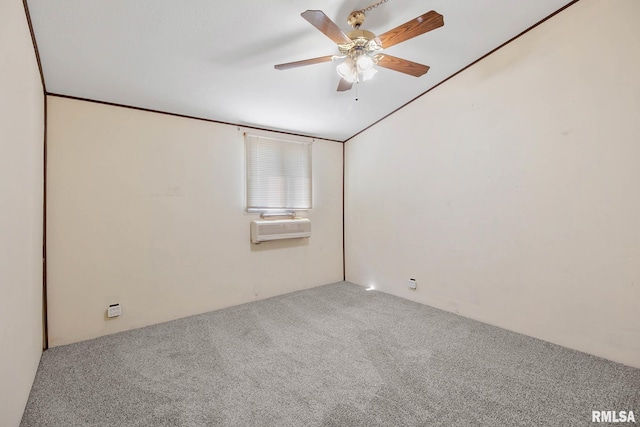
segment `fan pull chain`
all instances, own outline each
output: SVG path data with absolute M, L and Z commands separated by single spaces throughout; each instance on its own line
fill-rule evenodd
M 366 13 L 376 8 L 382 4 L 387 2 L 389 0 L 381 0 L 376 3 L 370 5 L 364 8 L 359 10 L 355 10 L 351 12 L 347 20 L 347 22 L 354 28 L 358 30 L 363 23 L 365 19 Z
M 365 13 L 370 11 L 384 3 L 385 3 L 389 0 L 382 0 L 378 2 L 360 10 L 360 12 L 361 12 Z

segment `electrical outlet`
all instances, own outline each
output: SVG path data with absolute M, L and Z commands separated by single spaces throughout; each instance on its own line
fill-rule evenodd
M 410 289 L 414 289 L 414 291 L 417 287 L 417 284 L 415 279 L 411 278 L 410 280 L 409 278 L 408 286 Z
M 122 312 L 120 304 L 110 304 L 107 311 L 107 316 L 110 318 L 120 316 Z

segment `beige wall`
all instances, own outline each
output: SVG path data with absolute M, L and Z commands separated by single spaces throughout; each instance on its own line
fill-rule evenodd
M 50 345 L 55 346 L 342 280 L 342 144 L 317 140 L 313 146 L 314 209 L 309 215 L 312 221 L 312 238 L 264 243 L 258 246 L 250 244 L 249 223 L 259 216 L 244 213 L 244 135 L 237 127 L 48 96 L 48 288 Z M 117 302 L 123 306 L 123 316 L 108 320 L 104 316 L 108 304 Z
M 17 0 L 0 1 L 0 426 L 17 426 L 21 418 L 42 352 L 42 258 L 44 94 L 22 2 Z
M 637 75 L 640 68 L 640 3 L 636 0 L 583 0 L 354 139 L 346 143 L 346 268 L 347 280 L 546 340 L 640 368 L 640 80 Z M 410 292 L 405 282 L 416 277 L 419 289 Z

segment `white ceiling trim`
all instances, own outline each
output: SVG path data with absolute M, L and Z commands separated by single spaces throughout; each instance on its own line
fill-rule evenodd
M 485 0 L 481 2 L 470 0 L 391 0 L 368 13 L 363 28 L 380 34 L 430 10 L 435 10 L 444 16 L 445 26 L 387 49 L 389 54 L 431 66 L 429 73 L 417 78 L 382 68 L 371 81 L 356 85 L 350 92 L 335 92 L 339 79 L 333 61 L 284 71 L 274 69 L 272 65 L 337 53 L 336 44 L 299 16 L 305 9 L 321 9 L 345 32 L 351 30 L 345 21 L 349 11 L 367 6 L 372 0 L 344 0 L 339 2 L 282 0 L 273 2 L 245 0 L 223 3 L 212 0 L 138 0 L 134 2 L 127 0 L 26 0 L 48 93 L 55 95 L 251 128 L 281 132 L 293 135 L 344 142 L 416 99 L 505 44 L 577 1 L 557 0 Z

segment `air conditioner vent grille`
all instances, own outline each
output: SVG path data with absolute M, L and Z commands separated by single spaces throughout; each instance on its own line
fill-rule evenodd
M 275 240 L 310 237 L 311 233 L 311 221 L 305 217 L 301 219 L 269 220 L 260 220 L 251 222 L 251 242 L 258 243 L 271 240 Z

